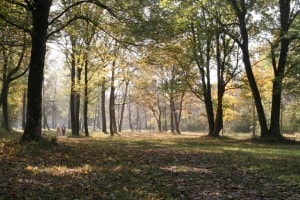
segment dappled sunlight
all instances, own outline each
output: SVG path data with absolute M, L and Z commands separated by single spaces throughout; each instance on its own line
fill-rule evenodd
M 234 199 L 258 199 L 262 196 L 267 198 L 276 196 L 285 197 L 290 197 L 293 193 L 297 194 L 299 179 L 297 167 L 299 162 L 299 145 L 258 144 L 247 141 L 236 140 L 232 138 L 214 138 L 192 134 L 173 135 L 169 133 L 151 133 L 123 133 L 116 137 L 98 133 L 93 137 L 59 137 L 56 145 L 49 145 L 49 143 L 36 143 L 22 144 L 0 140 L 1 175 L 0 188 L 4 194 L 12 199 L 33 199 L 37 196 L 47 199 L 87 199 L 219 199 L 223 198 Z M 269 188 L 266 193 L 262 193 L 259 187 L 266 184 Z M 271 187 L 276 188 L 280 186 L 285 193 L 272 191 Z
M 160 167 L 161 170 L 165 171 L 178 173 L 180 172 L 187 173 L 189 172 L 203 174 L 208 174 L 213 172 L 209 169 L 197 167 L 193 167 L 184 165 L 179 165 L 181 166 L 172 166 Z
M 49 174 L 53 176 L 61 176 L 70 175 L 72 176 L 80 174 L 87 174 L 91 172 L 93 168 L 89 165 L 88 164 L 84 164 L 81 166 L 75 167 L 73 168 L 65 166 L 49 166 L 51 167 L 45 166 L 34 166 L 28 165 L 25 169 L 26 171 L 34 173 L 34 174 L 43 173 Z

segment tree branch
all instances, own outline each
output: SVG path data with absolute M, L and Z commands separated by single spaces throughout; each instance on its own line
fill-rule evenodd
M 31 34 L 31 30 L 28 29 L 22 26 L 17 24 L 12 21 L 10 21 L 10 20 L 5 17 L 7 16 L 4 16 L 4 15 L 0 13 L 0 19 L 2 19 L 7 23 L 17 28 L 22 30 L 27 33 Z
M 52 25 L 53 24 L 61 17 L 67 12 L 71 9 L 82 4 L 87 3 L 91 3 L 96 5 L 108 11 L 110 14 L 116 18 L 118 18 L 118 17 L 114 11 L 109 7 L 103 4 L 97 0 L 81 0 L 83 1 L 79 1 L 69 6 L 63 11 L 59 14 L 53 19 L 49 22 L 49 25 Z

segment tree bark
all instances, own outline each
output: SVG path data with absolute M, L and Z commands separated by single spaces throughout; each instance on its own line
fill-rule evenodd
M 89 137 L 88 120 L 88 94 L 89 96 L 88 91 L 88 64 L 87 55 L 85 59 L 84 74 L 84 107 L 83 114 L 84 128 L 85 136 L 88 137 Z
M 287 62 L 287 58 L 289 49 L 290 40 L 287 35 L 289 29 L 290 19 L 290 0 L 279 0 L 280 14 L 281 29 L 280 30 L 280 51 L 278 65 L 277 67 L 273 65 L 274 73 L 274 77 L 272 89 L 272 97 L 271 118 L 269 134 L 272 137 L 277 138 L 281 138 L 282 136 L 280 122 L 280 117 L 282 89 L 282 84 L 284 77 L 285 70 Z
M 110 122 L 110 135 L 113 136 L 117 133 L 116 119 L 115 114 L 115 88 L 114 84 L 115 74 L 115 69 L 116 61 L 114 60 L 112 65 L 111 80 L 111 86 L 109 106 Z
M 26 121 L 26 106 L 27 108 L 26 103 L 26 96 L 27 98 L 26 93 L 26 92 L 24 89 L 23 94 L 23 99 L 22 103 L 23 101 L 22 106 L 22 127 L 23 131 L 25 129 Z
M 106 134 L 108 133 L 107 131 L 106 112 L 106 108 L 105 104 L 106 106 L 105 100 L 106 102 L 106 95 L 105 82 L 103 82 L 101 90 L 101 109 L 102 119 L 101 117 L 102 121 L 102 132 Z
M 75 132 L 76 136 L 80 136 L 79 135 L 81 128 L 80 111 L 80 107 L 81 97 L 80 92 L 77 88 L 75 96 Z M 82 69 L 81 67 L 77 67 L 77 85 L 79 85 L 81 81 L 81 77 Z
M 28 99 L 26 121 L 25 129 L 23 135 L 21 139 L 23 141 L 27 141 L 40 140 L 42 137 L 42 129 L 41 125 L 42 109 L 42 87 L 43 79 L 44 65 L 46 50 L 46 45 L 48 25 L 48 18 L 52 0 L 35 0 L 33 6 L 35 7 L 31 9 L 32 19 L 32 32 L 31 36 L 32 40 L 32 45 L 30 61 L 29 65 L 28 88 L 27 95 Z
M 174 133 L 175 133 L 175 127 L 174 112 L 175 108 L 174 107 L 174 101 L 171 99 L 174 97 L 169 97 L 171 98 L 170 101 L 170 120 L 171 132 Z
M 194 58 L 198 68 L 201 80 L 201 89 L 205 106 L 209 129 L 208 134 L 210 136 L 212 136 L 214 128 L 214 116 L 212 98 L 211 94 L 210 73 L 210 63 L 211 55 L 210 51 L 212 42 L 211 41 L 211 37 L 207 36 L 205 45 L 201 43 L 204 41 L 199 41 L 199 39 L 197 31 L 198 31 L 196 27 L 195 28 L 193 23 L 191 29 L 193 36 L 193 48 Z M 204 54 L 202 48 L 205 48 L 205 52 Z
M 129 127 L 131 131 L 133 131 L 132 118 L 131 101 L 128 105 L 128 115 Z
M 258 89 L 254 75 L 251 66 L 251 64 L 248 44 L 249 46 L 249 40 L 247 27 L 246 18 L 247 11 L 246 4 L 245 0 L 241 1 L 241 9 L 238 5 L 238 4 L 236 0 L 228 0 L 231 4 L 234 10 L 239 21 L 239 26 L 241 37 L 241 39 L 234 38 L 238 43 L 242 51 L 243 55 L 243 61 L 245 69 L 249 84 L 251 89 L 255 104 L 260 125 L 261 133 L 261 137 L 264 138 L 268 136 L 268 130 L 267 123 L 264 110 L 261 99 L 260 93 Z
M 79 132 L 77 135 L 76 128 L 76 123 L 75 106 L 76 93 L 75 89 L 76 81 L 75 83 L 76 77 L 76 67 L 75 50 L 75 41 L 71 39 L 72 48 L 71 57 L 71 84 L 70 101 L 70 113 L 71 121 L 70 119 L 71 125 L 71 132 L 73 136 L 79 135 Z
M 127 95 L 128 92 L 129 82 L 130 81 L 126 80 L 125 85 L 125 89 L 124 98 L 122 104 L 120 118 L 119 125 L 118 129 L 119 127 L 119 132 L 123 131 L 122 130 L 122 126 L 123 118 L 125 107 Z
M 8 102 L 7 100 L 8 96 L 8 92 L 9 88 L 8 83 L 3 82 L 1 93 L 1 103 L 2 107 L 3 121 L 3 127 L 6 131 L 10 132 L 11 130 L 11 128 L 9 122 L 8 106 Z

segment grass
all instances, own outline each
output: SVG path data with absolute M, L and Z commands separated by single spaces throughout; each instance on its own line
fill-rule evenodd
M 1 162 L 0 171 L 0 199 L 300 199 L 300 147 L 298 143 L 290 144 L 266 143 L 254 141 L 243 137 L 223 137 L 219 139 L 214 139 L 198 134 L 190 134 L 174 135 L 167 133 L 124 133 L 120 136 L 112 137 L 103 134 L 95 133 L 89 138 L 81 137 L 70 138 L 66 137 L 59 137 L 55 140 L 51 132 L 46 134 L 49 142 L 36 143 L 21 145 L 17 142 L 20 135 L 0 138 L 0 158 Z

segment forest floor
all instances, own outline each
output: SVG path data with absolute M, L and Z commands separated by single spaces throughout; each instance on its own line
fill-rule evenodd
M 204 199 L 272 199 L 293 200 L 300 199 L 300 145 L 297 141 L 292 144 L 265 143 L 238 136 L 222 137 L 218 139 L 213 139 L 201 134 L 184 133 L 180 135 L 173 135 L 169 133 L 123 133 L 119 136 L 112 137 L 102 134 L 96 133 L 89 137 L 73 137 L 59 136 L 55 139 L 37 143 L 19 144 L 20 134 L 0 137 L 0 199 L 117 199 Z

